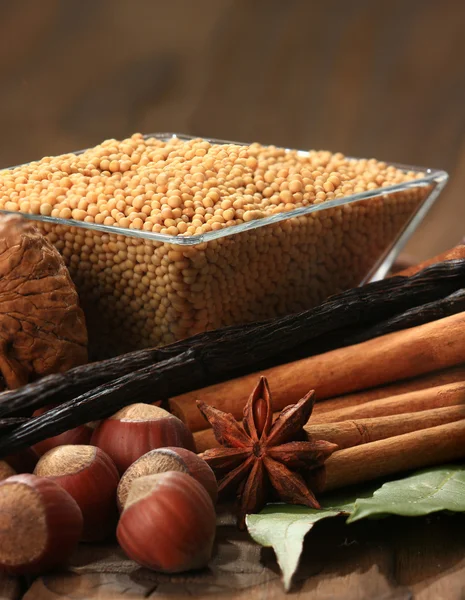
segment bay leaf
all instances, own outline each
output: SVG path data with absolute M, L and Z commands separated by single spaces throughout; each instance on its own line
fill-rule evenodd
M 290 589 L 293 576 L 298 566 L 303 547 L 304 539 L 306 535 L 313 527 L 320 520 L 350 513 L 353 509 L 356 497 L 338 495 L 330 495 L 323 501 L 321 510 L 311 509 L 303 506 L 284 504 L 269 504 L 258 514 L 248 514 L 246 520 L 247 528 L 252 538 L 259 544 L 266 547 L 272 547 L 275 552 L 277 560 L 282 572 L 283 584 L 286 591 Z
M 246 524 L 251 537 L 260 545 L 273 548 L 282 573 L 283 584 L 286 591 L 290 589 L 293 576 L 298 566 L 303 547 L 305 537 L 318 521 L 342 515 L 348 515 L 347 524 L 366 518 L 377 518 L 391 515 L 406 516 L 424 516 L 431 513 L 441 511 L 465 512 L 465 465 L 447 465 L 422 470 L 393 481 L 381 483 L 377 482 L 322 497 L 320 501 L 322 508 L 318 510 L 300 506 L 284 504 L 269 504 L 258 514 L 247 515 Z
M 269 505 L 259 514 L 252 514 L 247 516 L 247 528 L 252 538 L 259 544 L 266 547 L 273 547 L 282 575 L 283 584 L 285 591 L 289 591 L 292 582 L 292 578 L 297 568 L 303 548 L 304 539 L 307 534 L 319 520 L 340 515 L 340 511 L 310 509 L 302 506 L 282 505 Z
M 354 508 L 346 523 L 351 523 L 367 517 L 394 515 L 409 517 L 422 516 L 444 510 L 455 512 L 465 512 L 465 465 L 450 465 L 421 470 L 401 479 L 385 483 L 372 493 L 372 497 L 358 498 L 355 502 Z

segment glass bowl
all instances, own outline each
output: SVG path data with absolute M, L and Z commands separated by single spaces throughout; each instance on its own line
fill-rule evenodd
M 447 182 L 448 176 L 444 171 L 393 164 L 396 168 L 423 173 L 422 178 L 276 214 L 220 230 L 192 236 L 175 236 L 24 213 L 23 217 L 32 220 L 62 254 L 78 290 L 88 323 L 91 356 L 99 358 L 139 348 L 163 345 L 206 330 L 283 315 L 307 309 L 342 290 L 384 277 L 400 250 L 415 230 Z M 185 140 L 194 138 L 172 133 L 146 135 L 166 141 L 174 137 Z M 219 140 L 207 140 L 216 143 L 232 143 Z

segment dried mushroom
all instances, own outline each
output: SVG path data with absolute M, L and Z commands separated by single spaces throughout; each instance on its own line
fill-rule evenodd
M 6 388 L 15 388 L 46 374 L 61 372 L 87 361 L 87 333 L 84 315 L 80 306 L 77 292 L 59 252 L 31 224 L 16 216 L 8 216 L 0 218 L 0 370 Z

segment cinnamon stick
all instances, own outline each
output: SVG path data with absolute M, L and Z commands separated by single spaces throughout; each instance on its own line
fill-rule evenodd
M 371 435 L 367 432 L 361 433 L 353 430 L 354 423 L 361 423 L 362 429 L 368 423 L 372 430 L 380 431 L 388 421 L 380 424 L 379 429 L 375 424 L 381 421 L 383 417 L 398 416 L 397 420 L 398 426 L 389 427 L 390 435 L 395 435 L 402 432 L 415 430 L 420 428 L 421 417 L 417 417 L 416 424 L 410 428 L 408 423 L 416 413 L 421 414 L 431 413 L 435 419 L 434 410 L 451 407 L 461 414 L 465 406 L 465 381 L 410 392 L 355 405 L 344 404 L 337 400 L 330 400 L 316 404 L 311 417 L 305 428 L 308 433 L 319 431 L 329 432 L 337 431 L 344 422 L 345 431 L 350 430 L 352 436 L 363 435 Z M 205 429 L 193 433 L 198 453 L 219 446 L 213 434 L 212 429 Z M 325 411 L 327 405 L 331 406 L 333 402 L 340 407 L 335 410 Z M 371 439 L 365 439 L 365 442 L 381 438 L 378 436 Z M 343 442 L 334 442 L 340 445 L 348 446 Z M 323 435 L 322 439 L 334 440 Z M 354 440 L 348 445 L 356 445 Z M 278 416 L 280 412 L 275 412 L 274 417 Z
M 328 412 L 354 406 L 379 399 L 406 393 L 412 391 L 416 391 L 450 383 L 465 381 L 465 363 L 454 367 L 430 373 L 425 375 L 409 379 L 399 381 L 386 385 L 328 399 L 315 405 L 313 411 L 312 424 L 315 416 Z M 211 448 L 219 446 L 210 427 L 200 430 L 194 433 L 197 449 L 199 453 Z M 275 417 L 279 414 L 275 412 Z
M 465 419 L 456 422 L 429 428 L 337 451 L 326 461 L 326 480 L 321 491 L 327 491 L 372 480 L 380 477 L 455 460 L 465 457 Z
M 198 431 L 193 434 L 197 453 L 201 453 L 206 450 L 220 446 L 215 437 L 212 428 L 202 430 Z
M 433 372 L 422 376 L 396 382 L 383 386 L 360 391 L 329 399 L 316 405 L 312 414 L 318 414 L 360 404 L 374 400 L 429 388 L 456 382 L 465 381 L 465 363 L 451 368 Z
M 352 447 L 403 434 L 453 422 L 465 418 L 465 404 L 454 406 L 449 406 L 417 412 L 398 414 L 374 418 L 367 418 L 330 423 L 325 423 L 314 425 L 311 420 L 304 428 L 309 438 L 317 440 L 321 439 L 332 442 L 338 445 L 340 449 Z
M 315 409 L 320 405 L 316 405 L 309 424 L 314 425 L 325 423 L 333 423 L 353 419 L 374 418 L 398 414 L 416 412 L 447 406 L 465 405 L 465 381 L 456 383 L 406 393 L 353 406 L 347 406 L 334 411 L 319 412 Z
M 443 307 L 432 313 L 430 303 L 438 302 L 442 306 L 444 299 L 462 289 L 465 272 L 465 259 L 434 265 L 411 277 L 395 277 L 347 290 L 324 301 L 321 305 L 302 312 L 260 322 L 230 326 L 196 335 L 161 348 L 137 351 L 96 363 L 87 364 L 60 374 L 52 374 L 14 390 L 2 393 L 0 399 L 0 417 L 32 413 L 34 409 L 51 404 L 59 404 L 73 400 L 94 390 L 95 394 L 100 394 L 101 386 L 125 376 L 138 373 L 147 368 L 146 377 L 158 377 L 158 368 L 163 369 L 166 361 L 180 356 L 194 361 L 191 370 L 182 377 L 174 377 L 169 387 L 168 397 L 265 368 L 318 353 L 335 348 L 352 343 L 349 336 L 379 323 L 382 328 L 385 321 L 392 327 L 391 319 L 397 316 L 396 330 L 412 326 L 409 313 L 407 326 L 401 316 L 415 308 L 420 311 L 428 304 L 426 320 L 444 317 Z M 128 403 L 138 385 L 127 384 Z M 153 392 L 153 383 L 149 382 L 151 393 L 161 398 L 158 390 Z M 92 415 L 84 415 L 82 423 L 87 422 Z
M 303 397 L 310 389 L 314 389 L 319 400 L 416 376 L 462 363 L 465 355 L 465 311 L 455 315 L 416 327 L 392 333 L 361 343 L 278 366 L 174 397 L 170 401 L 170 409 L 188 425 L 192 431 L 198 431 L 205 428 L 205 421 L 195 405 L 196 400 L 201 400 L 239 418 L 249 394 L 261 374 L 267 377 L 272 391 L 274 408 L 280 410 Z

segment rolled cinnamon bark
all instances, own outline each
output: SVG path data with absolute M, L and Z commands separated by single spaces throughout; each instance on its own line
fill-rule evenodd
M 465 409 L 465 381 L 397 395 L 352 406 L 347 406 L 331 411 L 319 410 L 334 401 L 322 402 L 314 406 L 313 413 L 308 423 L 304 428 L 310 435 L 321 434 L 321 438 L 345 447 L 380 439 L 405 432 L 420 429 L 422 419 L 432 418 L 431 424 L 425 424 L 423 428 L 439 424 L 444 417 L 443 423 L 458 419 L 452 418 L 448 419 L 445 412 L 436 412 L 436 410 L 450 410 L 450 415 L 461 414 Z M 193 433 L 198 453 L 207 449 L 219 446 L 210 428 Z M 343 441 L 345 435 L 350 436 L 351 442 L 347 443 Z M 338 436 L 341 430 L 341 440 L 337 441 L 333 438 Z M 355 440 L 366 435 L 365 442 Z M 382 419 L 397 416 L 391 421 Z M 383 431 L 391 433 L 382 434 Z M 279 411 L 274 416 L 279 416 Z
M 213 433 L 213 428 L 198 431 L 193 434 L 197 453 L 201 453 L 206 450 L 220 446 L 215 437 Z
M 465 381 L 407 393 L 377 400 L 354 406 L 347 406 L 337 410 L 317 412 L 317 404 L 308 424 L 314 425 L 325 423 L 333 423 L 353 419 L 373 418 L 398 414 L 423 411 L 436 408 L 465 404 Z
M 465 418 L 459 421 L 393 437 L 358 446 L 337 451 L 326 461 L 326 481 L 320 491 L 327 491 L 372 480 L 377 478 L 418 468 L 430 466 L 459 459 L 465 457 Z
M 289 404 L 296 402 L 310 390 L 314 388 L 318 400 L 413 377 L 462 363 L 465 355 L 465 311 L 452 316 L 409 329 L 389 334 L 355 345 L 337 349 L 329 352 L 282 365 L 178 396 L 170 400 L 170 409 L 187 424 L 192 431 L 198 431 L 205 428 L 205 422 L 195 403 L 199 399 L 239 418 L 246 401 L 260 375 L 265 375 L 270 385 L 275 410 L 281 410 Z
M 451 406 L 416 412 L 398 414 L 374 418 L 367 418 L 315 425 L 310 421 L 304 428 L 309 438 L 317 440 L 321 439 L 332 442 L 338 445 L 340 449 L 348 448 L 403 434 L 457 421 L 465 418 L 465 404 L 455 406 Z
M 455 367 L 433 372 L 422 376 L 396 382 L 383 386 L 360 391 L 329 399 L 324 402 L 318 403 L 314 408 L 313 414 L 318 414 L 364 403 L 379 399 L 447 384 L 456 382 L 465 381 L 465 363 Z

